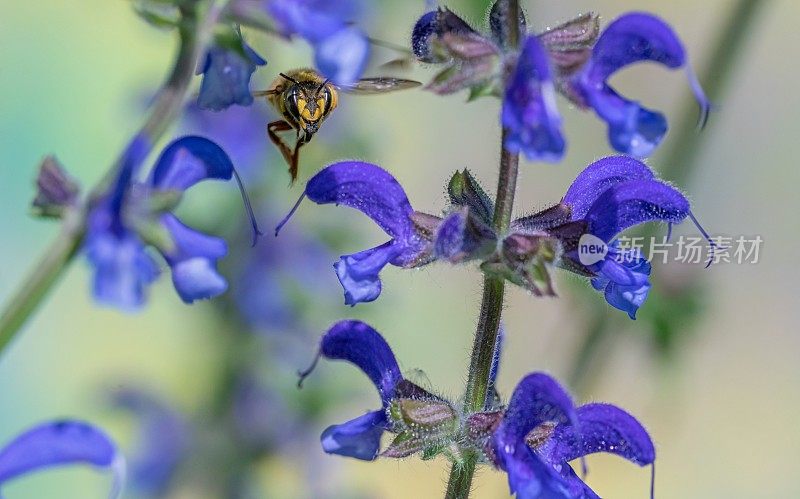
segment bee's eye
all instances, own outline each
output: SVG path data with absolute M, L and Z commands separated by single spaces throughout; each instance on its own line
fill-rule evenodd
M 328 112 L 329 103 L 331 102 L 331 95 L 329 89 L 325 86 L 322 91 L 318 94 L 317 99 L 317 103 L 318 107 L 324 110 L 323 112 Z
M 290 114 L 294 117 L 299 116 L 298 103 L 298 91 L 294 88 L 289 94 L 287 98 L 287 109 Z

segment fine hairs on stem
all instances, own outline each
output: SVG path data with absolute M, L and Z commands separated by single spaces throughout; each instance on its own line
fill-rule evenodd
M 504 297 L 504 281 L 498 278 L 486 276 L 483 282 L 483 293 L 478 324 L 473 344 L 463 411 L 467 413 L 482 410 L 485 403 L 494 351 L 500 324 Z M 501 150 L 493 226 L 500 235 L 508 229 L 512 213 L 518 173 L 519 155 L 508 151 L 504 147 L 507 132 L 504 130 L 501 137 Z M 454 464 L 451 469 L 445 499 L 464 499 L 469 496 L 477 459 L 475 455 L 465 456 L 464 462 Z M 519 43 L 519 7 L 518 0 L 507 0 L 505 22 L 507 26 L 510 47 L 517 47 Z

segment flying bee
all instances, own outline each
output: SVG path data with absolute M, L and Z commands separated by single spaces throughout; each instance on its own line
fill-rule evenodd
M 421 86 L 420 82 L 389 77 L 377 77 L 361 79 L 350 85 L 336 85 L 324 78 L 313 69 L 304 68 L 282 73 L 273 81 L 268 90 L 255 92 L 253 96 L 264 97 L 283 118 L 269 123 L 267 129 L 269 138 L 280 151 L 289 166 L 289 170 L 292 184 L 297 176 L 299 151 L 301 147 L 309 142 L 325 120 L 338 105 L 338 91 L 360 95 L 378 94 Z M 283 140 L 279 133 L 295 130 L 296 141 L 293 147 Z

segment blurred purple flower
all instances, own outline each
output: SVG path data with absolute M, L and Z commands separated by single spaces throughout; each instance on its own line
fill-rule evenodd
M 367 63 L 369 54 L 369 43 L 364 32 L 350 24 L 357 5 L 349 0 L 265 0 L 266 8 L 275 21 L 280 32 L 286 37 L 299 36 L 303 38 L 313 47 L 315 55 L 315 64 L 320 73 L 340 85 L 352 84 L 361 76 Z
M 488 452 L 495 465 L 507 472 L 510 490 L 520 499 L 562 498 L 567 499 L 599 499 L 598 495 L 583 482 L 568 463 L 592 453 L 601 452 L 613 453 L 641 466 L 653 464 L 655 459 L 654 445 L 647 432 L 635 418 L 618 407 L 607 404 L 589 404 L 575 408 L 569 395 L 556 380 L 543 373 L 532 373 L 522 379 L 513 392 L 511 399 L 489 444 Z
M 267 159 L 271 151 L 265 132 L 265 125 L 270 119 L 264 106 L 236 106 L 230 107 L 220 112 L 215 112 L 202 109 L 195 103 L 190 103 L 185 109 L 181 129 L 185 133 L 205 136 L 217 143 L 227 152 L 238 171 L 245 179 L 260 176 L 269 171 Z
M 200 108 L 220 111 L 233 105 L 250 106 L 254 100 L 249 87 L 251 76 L 258 66 L 266 65 L 266 61 L 261 57 L 239 37 L 234 46 L 215 44 L 208 49 L 204 62 L 197 70 L 197 74 L 203 75 L 197 103 Z
M 231 275 L 235 284 L 232 289 L 237 308 L 243 319 L 251 326 L 263 331 L 283 331 L 290 329 L 297 331 L 303 329 L 301 309 L 309 301 L 316 301 L 323 288 L 319 278 L 320 263 L 330 259 L 330 251 L 320 242 L 301 232 L 288 229 L 284 235 L 286 239 L 279 244 L 267 240 L 236 261 L 237 268 Z
M 98 302 L 127 310 L 138 309 L 144 302 L 146 287 L 158 277 L 159 270 L 151 255 L 145 249 L 145 244 L 153 244 L 160 252 L 172 270 L 172 281 L 183 302 L 212 297 L 224 292 L 228 284 L 216 270 L 216 261 L 227 253 L 225 240 L 201 233 L 183 224 L 171 211 L 184 191 L 202 180 L 211 179 L 230 180 L 234 172 L 232 163 L 223 150 L 207 138 L 188 136 L 173 141 L 161 154 L 145 183 L 135 182 L 135 176 L 150 147 L 145 138 L 137 136 L 126 152 L 120 169 L 109 192 L 94 205 L 89 215 L 85 248 L 88 258 L 94 269 L 94 297 Z
M 160 497 L 166 493 L 180 464 L 189 454 L 191 439 L 191 431 L 188 424 L 179 413 L 154 396 L 142 390 L 125 389 L 113 394 L 113 405 L 128 410 L 140 420 L 136 449 L 130 459 L 130 480 L 133 488 L 149 496 Z
M 73 420 L 64 420 L 44 423 L 30 428 L 0 450 L 0 486 L 19 476 L 51 467 L 72 464 L 85 464 L 104 469 L 110 469 L 114 475 L 114 484 L 110 495 L 112 499 L 118 497 L 121 491 L 125 476 L 125 462 L 123 457 L 117 450 L 115 445 L 103 431 L 87 423 Z

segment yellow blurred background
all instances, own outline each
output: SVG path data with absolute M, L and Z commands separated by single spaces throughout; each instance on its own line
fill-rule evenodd
M 794 163 L 800 135 L 797 46 L 800 4 L 789 0 L 766 0 L 704 134 L 696 172 L 685 186 L 696 213 L 712 233 L 762 236 L 764 243 L 758 264 L 691 267 L 705 283 L 709 307 L 699 324 L 668 362 L 655 361 L 639 322 L 628 322 L 599 372 L 594 372 L 581 401 L 606 401 L 622 406 L 645 423 L 657 445 L 656 496 L 663 498 L 800 498 L 794 459 L 800 446 L 800 308 L 798 191 L 800 171 Z M 42 156 L 53 152 L 86 187 L 98 179 L 142 121 L 141 100 L 159 84 L 174 54 L 174 34 L 153 29 L 133 15 L 128 1 L 91 0 L 23 2 L 0 0 L 0 189 L 3 211 L 0 221 L 0 299 L 7 300 L 57 233 L 57 225 L 28 216 L 36 167 Z M 134 316 L 96 307 L 90 299 L 88 265 L 79 258 L 0 361 L 0 443 L 33 423 L 59 416 L 79 417 L 100 424 L 124 446 L 132 441 L 131 423 L 108 408 L 101 391 L 135 378 L 188 412 L 200 402 L 221 354 L 215 348 L 215 336 L 227 334 L 209 303 L 185 306 L 163 276 L 153 288 L 147 308 Z M 468 167 L 493 191 L 499 151 L 498 102 L 487 98 L 466 106 L 463 94 L 445 98 L 414 90 L 376 100 L 343 98 L 342 111 L 319 135 L 348 127 L 369 146 L 353 156 L 382 165 L 398 177 L 416 208 L 434 213 L 444 206 L 443 185 L 455 169 Z M 344 306 L 334 272 L 319 273 L 316 285 L 327 291 L 320 307 L 337 315 L 312 314 L 308 319 L 320 334 L 337 318 L 364 318 L 388 338 L 404 370 L 421 369 L 440 391 L 455 398 L 461 394 L 480 295 L 480 277 L 475 268 L 437 265 L 415 271 L 385 270 L 382 299 L 350 309 Z M 505 314 L 507 336 L 498 389 L 507 396 L 524 373 L 540 369 L 564 378 L 584 327 L 576 298 L 565 292 L 561 299 L 537 299 L 512 286 Z M 729 0 L 655 2 L 524 0 L 531 27 L 540 30 L 591 8 L 607 20 L 629 10 L 649 10 L 667 19 L 683 39 L 695 68 L 707 66 L 710 46 L 734 2 Z M 336 489 L 374 498 L 441 497 L 449 468 L 445 461 L 423 462 L 416 458 L 365 463 L 322 454 L 325 470 L 313 477 L 336 497 Z M 522 164 L 517 199 L 518 212 L 531 211 L 558 199 L 578 170 L 609 152 L 603 123 L 561 101 L 569 152 L 561 165 Z M 7 498 L 102 498 L 109 481 L 87 469 L 65 468 L 20 478 L 2 490 Z M 614 83 L 652 108 L 664 110 L 673 124 L 688 93 L 683 75 L 644 64 L 617 77 Z M 358 371 L 342 364 L 325 364 L 307 383 L 334 375 L 347 388 L 345 397 L 335 398 L 319 426 L 296 446 L 317 446 L 318 431 L 376 405 L 374 389 Z M 589 484 L 604 498 L 647 498 L 649 472 L 608 454 L 589 457 Z M 346 243 L 352 252 L 383 241 L 384 235 L 364 217 L 349 210 L 317 207 L 305 204 L 294 223 L 324 222 L 330 232 L 345 228 L 358 235 Z M 265 87 L 278 71 L 311 63 L 308 48 L 247 31 L 246 38 L 270 63 L 254 75 L 254 88 Z M 403 44 L 424 2 L 383 1 L 370 4 L 369 31 Z M 259 465 L 265 498 L 301 498 L 308 473 L 275 457 Z M 474 498 L 507 497 L 505 475 L 484 467 L 475 481 Z M 283 202 L 287 206 L 316 166 L 342 158 L 326 154 L 327 139 L 304 161 L 300 181 Z M 455 0 L 448 5 L 481 26 L 484 3 Z M 213 207 L 197 196 L 191 205 L 194 220 Z M 270 155 L 263 168 L 284 170 L 281 160 Z M 423 80 L 432 74 L 423 67 L 411 75 Z M 657 153 L 648 163 L 658 171 L 662 155 Z M 674 147 L 672 129 L 661 149 Z M 200 497 L 200 491 L 185 491 L 178 497 Z M 268 236 L 261 244 L 282 244 Z M 559 273 L 562 289 L 570 278 Z

